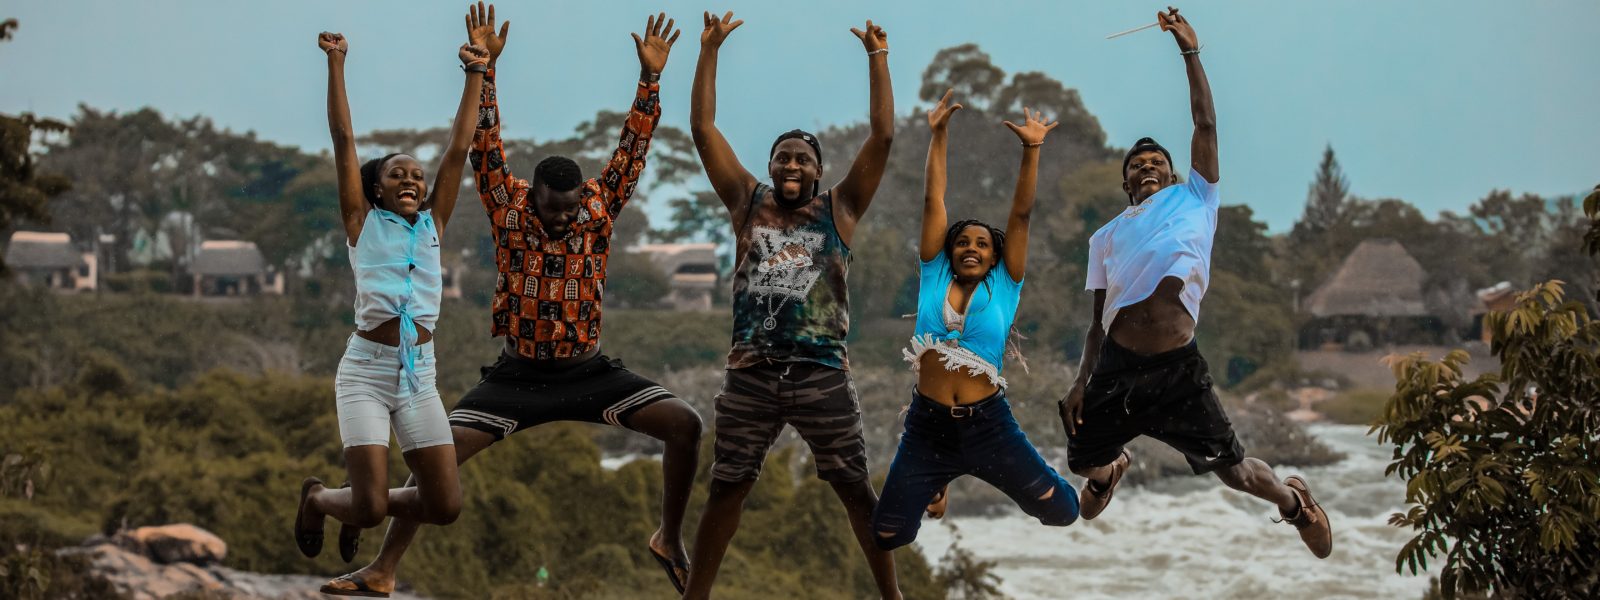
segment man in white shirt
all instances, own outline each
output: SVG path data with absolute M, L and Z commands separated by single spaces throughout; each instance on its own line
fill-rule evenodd
M 1157 14 L 1162 30 L 1173 32 L 1186 66 L 1194 126 L 1189 176 L 1181 184 L 1172 169 L 1169 153 L 1149 137 L 1138 140 L 1125 158 L 1122 176 L 1131 206 L 1092 235 L 1086 287 L 1094 292 L 1094 320 L 1088 332 L 1077 381 L 1059 405 L 1069 439 L 1069 468 L 1089 480 L 1080 492 L 1081 517 L 1093 520 L 1107 505 L 1131 459 L 1122 446 L 1142 434 L 1155 438 L 1182 452 L 1195 474 L 1214 473 L 1228 486 L 1277 504 L 1284 521 L 1294 525 L 1308 548 L 1320 559 L 1331 553 L 1332 536 L 1326 513 L 1317 504 L 1303 479 L 1294 475 L 1281 482 L 1265 461 L 1246 457 L 1215 394 L 1207 366 L 1193 339 L 1201 301 L 1208 285 L 1211 247 L 1217 221 L 1219 171 L 1215 117 L 1209 85 L 1199 59 L 1200 46 L 1188 21 L 1173 8 Z

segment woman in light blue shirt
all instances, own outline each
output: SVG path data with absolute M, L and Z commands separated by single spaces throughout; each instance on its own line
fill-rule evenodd
M 1054 124 L 1025 109 L 1025 124 L 1005 123 L 1022 141 L 1022 162 L 1006 232 L 977 221 L 960 221 L 946 229 L 945 202 L 947 123 L 960 104 L 951 105 L 949 91 L 928 116 L 932 134 L 927 162 L 925 202 L 920 250 L 921 273 L 915 334 L 906 355 L 918 374 L 899 447 L 872 521 L 878 545 L 887 551 L 914 541 L 923 511 L 937 497 L 942 502 L 945 487 L 958 476 L 973 475 L 1001 489 L 1025 511 L 1047 525 L 1066 526 L 1077 519 L 1078 497 L 1072 486 L 1044 461 L 1017 425 L 1005 397 L 1002 362 L 1020 298 L 1039 157 L 1039 147 Z
M 461 496 L 451 432 L 435 384 L 432 330 L 438 318 L 441 292 L 440 238 L 455 204 L 490 53 L 482 47 L 464 44 L 458 53 L 466 74 L 463 94 L 431 193 L 420 161 L 398 153 L 358 164 L 343 75 L 347 42 L 340 33 L 320 33 L 317 44 L 327 54 L 329 71 L 328 113 L 338 180 L 339 202 L 349 256 L 356 280 L 355 317 L 357 329 L 350 337 L 336 379 L 338 416 L 350 486 L 331 490 L 315 477 L 305 479 L 294 529 L 298 548 L 310 558 L 322 550 L 324 516 L 331 516 L 346 524 L 340 535 L 340 555 L 347 562 L 354 558 L 360 528 L 373 527 L 390 515 L 433 524 L 449 524 L 459 515 Z M 391 425 L 418 486 L 388 490 L 388 451 Z M 400 93 L 419 83 L 408 68 L 405 79 L 393 82 Z

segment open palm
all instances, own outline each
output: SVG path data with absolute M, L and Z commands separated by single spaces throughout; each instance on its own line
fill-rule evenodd
M 504 47 L 509 27 L 509 21 L 502 24 L 498 33 L 494 32 L 496 21 L 493 4 L 489 4 L 485 10 L 485 3 L 480 1 L 474 6 L 469 5 L 469 12 L 466 18 L 466 25 L 470 44 L 487 50 L 491 62 L 497 60 Z

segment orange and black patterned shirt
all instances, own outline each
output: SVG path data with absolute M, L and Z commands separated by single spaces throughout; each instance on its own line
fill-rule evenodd
M 492 307 L 492 335 L 514 338 L 518 353 L 530 359 L 545 360 L 575 356 L 593 349 L 600 339 L 601 309 L 613 222 L 632 195 L 645 165 L 645 156 L 654 129 L 660 117 L 659 84 L 641 81 L 622 131 L 619 146 L 599 176 L 583 182 L 581 195 L 583 206 L 564 239 L 549 239 L 532 206 L 529 180 L 513 177 L 505 159 L 493 71 L 489 72 L 483 85 L 477 126 L 469 158 L 475 172 L 480 199 L 491 221 L 498 272 Z

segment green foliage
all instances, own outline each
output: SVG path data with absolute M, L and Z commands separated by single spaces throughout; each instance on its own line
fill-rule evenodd
M 1001 599 L 1005 597 L 998 588 L 1001 578 L 993 572 L 996 562 L 979 560 L 967 549 L 960 547 L 961 535 L 959 530 L 953 522 L 949 526 L 952 530 L 952 541 L 936 573 L 939 584 L 946 590 L 947 598 L 965 600 Z M 908 598 L 916 597 L 906 594 Z
M 1380 417 L 1391 395 L 1390 391 L 1367 389 L 1357 389 L 1342 392 L 1327 400 L 1317 404 L 1315 408 L 1332 422 L 1357 425 L 1371 425 Z
M 614 302 L 611 306 L 651 307 L 658 301 L 666 297 L 670 289 L 668 278 L 652 261 L 648 255 L 632 252 L 612 252 L 607 267 L 606 300 Z
M 68 179 L 40 169 L 30 149 L 36 132 L 61 132 L 66 130 L 66 125 L 50 119 L 42 119 L 26 113 L 19 116 L 0 114 L 0 233 L 8 232 L 17 220 L 47 221 L 49 217 L 47 205 L 50 199 L 68 190 L 70 186 Z M 4 259 L 0 256 L 0 277 L 9 273 Z M 15 26 L 15 20 L 7 20 L 6 25 Z
M 293 492 L 306 474 L 337 481 L 342 471 L 331 381 L 318 377 L 255 377 L 217 370 L 174 390 L 158 389 L 116 396 L 65 388 L 23 391 L 0 411 L 0 455 L 11 469 L 43 460 L 71 477 L 38 478 L 32 500 L 0 497 L 0 541 L 6 544 L 5 564 L 57 559 L 10 552 L 17 542 L 48 549 L 74 543 L 90 531 L 188 521 L 216 533 L 229 543 L 229 567 L 255 571 L 334 574 L 347 568 L 333 561 L 304 559 L 295 552 L 284 533 L 294 514 Z M 509 438 L 461 471 L 466 503 L 460 521 L 447 528 L 427 528 L 409 554 L 401 577 L 423 593 L 443 597 L 503 597 L 582 598 L 636 597 L 640 590 L 660 590 L 667 585 L 658 566 L 642 552 L 657 523 L 661 471 L 655 460 L 636 461 L 613 471 L 600 467 L 600 452 L 585 425 L 555 424 Z M 729 597 L 857 597 L 873 593 L 872 581 L 841 508 L 830 487 L 810 476 L 791 475 L 792 452 L 775 453 L 749 502 L 742 531 L 731 549 L 720 587 Z M 937 590 L 930 567 L 912 551 L 899 556 L 907 589 Z M 691 501 L 690 532 L 706 495 L 703 476 Z M 390 481 L 397 486 L 407 474 L 396 452 L 391 454 Z M 379 532 L 370 531 L 362 561 L 375 553 Z M 550 574 L 548 584 L 539 588 L 531 575 L 543 567 Z M 700 471 L 710 466 L 709 435 Z M 27 440 L 28 448 L 13 447 L 14 440 Z
M 1380 441 L 1395 446 L 1395 459 L 1385 473 L 1407 479 L 1408 512 L 1392 516 L 1391 523 L 1419 532 L 1397 554 L 1396 569 L 1420 572 L 1431 558 L 1443 557 L 1440 588 L 1447 597 L 1474 590 L 1493 590 L 1496 594 L 1548 598 L 1585 598 L 1600 594 L 1600 575 L 1595 560 L 1600 554 L 1600 373 L 1600 322 L 1593 321 L 1578 302 L 1564 301 L 1560 282 L 1548 282 L 1519 295 L 1513 310 L 1491 314 L 1487 322 L 1494 335 L 1492 350 L 1501 363 L 1501 372 L 1466 381 L 1461 368 L 1468 355 L 1457 349 L 1438 362 L 1427 361 L 1419 354 L 1392 359 L 1397 385 L 1374 429 Z

